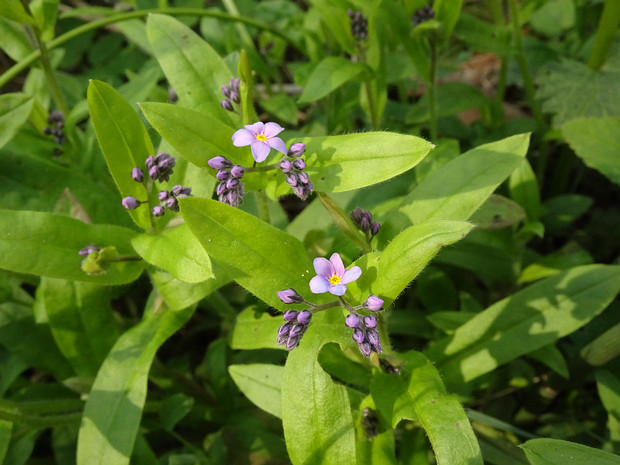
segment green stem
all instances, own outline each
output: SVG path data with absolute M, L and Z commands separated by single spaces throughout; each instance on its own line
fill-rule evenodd
M 430 47 L 430 79 L 428 92 L 429 102 L 429 114 L 430 136 L 431 141 L 436 143 L 438 138 L 437 118 L 436 101 L 436 76 L 437 54 L 437 50 L 435 40 L 431 37 L 429 41 Z
M 599 70 L 605 62 L 609 51 L 614 41 L 618 31 L 618 26 L 620 23 L 620 2 L 617 0 L 606 0 L 604 6 L 603 11 L 597 29 L 592 50 L 588 62 L 588 66 L 594 70 Z
M 75 28 L 57 37 L 46 44 L 47 50 L 51 50 L 77 37 L 90 31 L 98 29 L 108 25 L 120 22 L 144 17 L 150 14 L 165 14 L 173 16 L 203 16 L 244 23 L 262 30 L 267 31 L 277 36 L 290 44 L 290 45 L 299 50 L 299 47 L 294 43 L 292 39 L 277 29 L 265 23 L 250 18 L 239 16 L 233 16 L 222 12 L 192 8 L 160 8 L 135 11 L 117 14 L 95 21 L 89 22 L 81 26 Z M 22 71 L 32 64 L 36 60 L 40 58 L 40 51 L 38 50 L 33 52 L 21 60 L 0 76 L 0 89 L 9 82 Z

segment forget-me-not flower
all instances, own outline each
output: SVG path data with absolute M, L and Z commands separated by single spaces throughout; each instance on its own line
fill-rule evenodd
M 310 288 L 313 293 L 322 293 L 329 292 L 334 295 L 341 296 L 346 292 L 346 284 L 356 280 L 360 277 L 362 271 L 360 267 L 355 266 L 347 270 L 345 270 L 342 260 L 338 253 L 334 253 L 329 260 L 321 257 L 315 259 L 313 263 L 317 276 L 313 277 L 309 284 Z
M 235 132 L 232 137 L 233 145 L 238 147 L 250 145 L 253 158 L 257 162 L 265 161 L 272 147 L 283 154 L 287 154 L 287 149 L 285 144 L 281 138 L 276 137 L 280 132 L 284 130 L 279 124 L 271 122 L 266 123 L 258 122 L 251 125 L 245 125 L 245 129 L 240 129 Z

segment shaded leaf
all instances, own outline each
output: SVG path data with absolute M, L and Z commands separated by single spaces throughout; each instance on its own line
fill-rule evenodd
M 8 93 L 0 96 L 0 127 L 3 129 L 0 132 L 0 148 L 12 139 L 20 128 L 28 119 L 34 105 L 34 99 L 24 94 L 14 93 Z M 19 3 L 15 1 L 13 3 Z
M 298 101 L 299 104 L 313 102 L 322 98 L 335 90 L 342 85 L 351 80 L 364 71 L 365 67 L 362 63 L 358 62 L 357 63 L 345 58 L 339 57 L 327 57 L 320 61 L 308 78 L 303 91 Z
M 282 398 L 281 391 L 282 379 L 284 367 L 268 364 L 250 364 L 248 365 L 230 365 L 228 370 L 235 383 L 248 399 L 263 410 L 279 418 L 282 418 Z
M 533 439 L 526 442 L 520 446 L 524 451 L 531 465 L 566 465 L 568 462 L 571 465 L 590 465 L 596 463 L 596 465 L 620 465 L 620 457 L 604 451 L 579 444 L 561 440 L 553 439 Z

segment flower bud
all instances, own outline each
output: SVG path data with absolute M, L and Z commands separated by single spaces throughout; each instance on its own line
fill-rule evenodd
M 354 340 L 360 344 L 364 341 L 365 335 L 364 337 L 364 332 L 360 329 L 355 329 L 352 336 L 353 340 Z
M 365 342 L 361 343 L 359 345 L 360 352 L 366 357 L 369 357 L 372 350 L 371 346 L 369 343 Z
M 142 182 L 144 178 L 144 174 L 142 170 L 136 167 L 132 169 L 131 176 L 136 182 Z
M 230 101 L 223 99 L 225 100 L 221 100 L 221 104 L 222 108 L 226 110 L 231 112 L 235 110 L 234 109 Z
M 375 316 L 373 315 L 369 315 L 364 317 L 364 324 L 366 327 L 367 328 L 375 328 L 377 325 L 377 321 Z
M 238 78 L 231 78 L 229 81 L 229 89 L 230 87 L 231 91 L 234 91 L 238 93 L 240 90 L 240 79 Z
M 285 321 L 290 321 L 288 322 L 294 321 L 298 318 L 297 317 L 298 312 L 294 310 L 287 310 L 284 314 L 283 318 L 284 318 Z
M 136 208 L 141 205 L 142 202 L 131 196 L 129 196 L 122 199 L 122 205 L 128 210 L 132 210 Z
M 185 187 L 184 189 L 183 187 L 177 196 L 177 198 L 185 198 L 191 196 L 191 192 L 192 188 L 190 187 Z
M 156 217 L 160 217 L 164 215 L 165 211 L 164 207 L 158 205 L 158 206 L 153 207 L 152 211 L 152 215 Z
M 242 166 L 238 165 L 234 165 L 231 169 L 231 173 L 234 178 L 240 179 L 243 177 L 244 173 L 244 169 Z
M 350 214 L 350 216 L 354 223 L 359 226 L 360 223 L 363 215 L 363 211 L 360 207 L 356 207 Z
M 286 348 L 289 350 L 291 350 L 298 346 L 299 342 L 299 337 L 295 336 L 289 336 L 289 337 L 286 343 Z
M 362 305 L 364 309 L 366 309 L 374 312 L 382 309 L 384 302 L 384 300 L 374 295 L 370 295 Z
M 240 96 L 238 92 L 232 91 L 230 94 L 230 98 L 235 104 L 239 104 L 240 102 Z
M 169 197 L 169 192 L 167 191 L 160 191 L 158 194 L 158 200 L 162 202 L 168 199 Z
M 285 290 L 279 291 L 277 292 L 277 296 L 286 304 L 295 304 L 302 303 L 304 300 L 302 296 L 297 293 L 294 289 L 290 288 Z
M 170 191 L 172 195 L 177 196 L 182 192 L 183 188 L 183 186 L 181 185 L 175 185 Z
M 283 324 L 278 328 L 278 337 L 281 336 L 286 335 L 288 336 L 290 329 L 292 326 L 292 324 L 288 322 Z
M 295 174 L 290 173 L 286 175 L 286 181 L 290 186 L 294 188 L 297 186 L 298 182 L 297 177 Z
M 226 181 L 230 176 L 230 172 L 224 169 L 220 169 L 216 174 L 216 178 L 220 181 Z
M 145 163 L 146 168 L 150 171 L 150 170 L 154 165 L 155 167 L 155 160 L 154 156 L 151 155 L 146 158 Z
M 229 189 L 233 189 L 239 184 L 239 180 L 236 178 L 229 178 L 226 182 L 226 188 Z
M 302 183 L 302 184 L 306 184 L 309 182 L 309 178 L 306 172 L 299 172 L 297 176 L 298 181 Z
M 379 336 L 378 332 L 374 329 L 369 329 L 367 333 L 368 339 L 369 342 L 374 345 L 376 344 L 380 344 L 379 340 Z
M 289 337 L 296 337 L 301 335 L 305 332 L 306 326 L 303 324 L 297 323 L 292 326 L 289 333 Z
M 216 194 L 219 196 L 221 196 L 227 191 L 225 182 L 220 184 L 219 183 L 216 189 Z
M 296 159 L 298 160 L 294 160 L 293 165 L 296 169 L 300 170 L 304 170 L 306 166 L 306 162 L 302 159 Z
M 291 145 L 289 149 L 287 154 L 288 156 L 293 158 L 298 157 L 304 154 L 306 149 L 306 145 L 303 143 L 299 142 Z
M 291 172 L 293 164 L 292 166 L 292 163 L 290 161 L 285 159 L 280 162 L 280 168 L 283 173 L 287 174 Z
M 228 86 L 224 85 L 222 85 L 221 90 L 223 96 L 227 98 L 230 98 L 230 90 Z
M 353 313 L 348 315 L 345 319 L 345 325 L 350 328 L 356 328 L 359 326 L 360 320 L 359 316 Z
M 299 323 L 304 325 L 308 325 L 311 320 L 312 316 L 311 312 L 307 310 L 302 310 L 297 316 L 297 320 Z
M 208 162 L 209 166 L 216 170 L 229 169 L 233 166 L 232 162 L 229 161 L 229 160 L 222 156 L 218 156 L 211 158 Z
M 177 199 L 173 197 L 169 197 L 165 202 L 165 206 L 172 211 L 178 212 L 179 211 L 179 207 Z
M 377 222 L 373 222 L 370 227 L 371 235 L 373 236 L 377 235 L 380 230 L 380 224 Z

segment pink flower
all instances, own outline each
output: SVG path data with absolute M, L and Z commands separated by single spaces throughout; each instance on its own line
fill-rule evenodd
M 313 277 L 309 284 L 310 288 L 313 293 L 322 293 L 329 292 L 334 295 L 341 296 L 346 292 L 346 284 L 358 279 L 362 272 L 359 266 L 355 266 L 346 271 L 338 253 L 334 253 L 329 260 L 322 258 L 316 258 L 313 263 L 317 276 Z
M 240 129 L 235 132 L 232 137 L 233 145 L 238 147 L 250 145 L 253 158 L 257 162 L 261 162 L 265 160 L 272 148 L 284 154 L 288 153 L 285 143 L 277 135 L 284 130 L 279 124 L 271 122 L 266 123 L 258 122 L 251 125 L 245 125 L 245 129 Z

